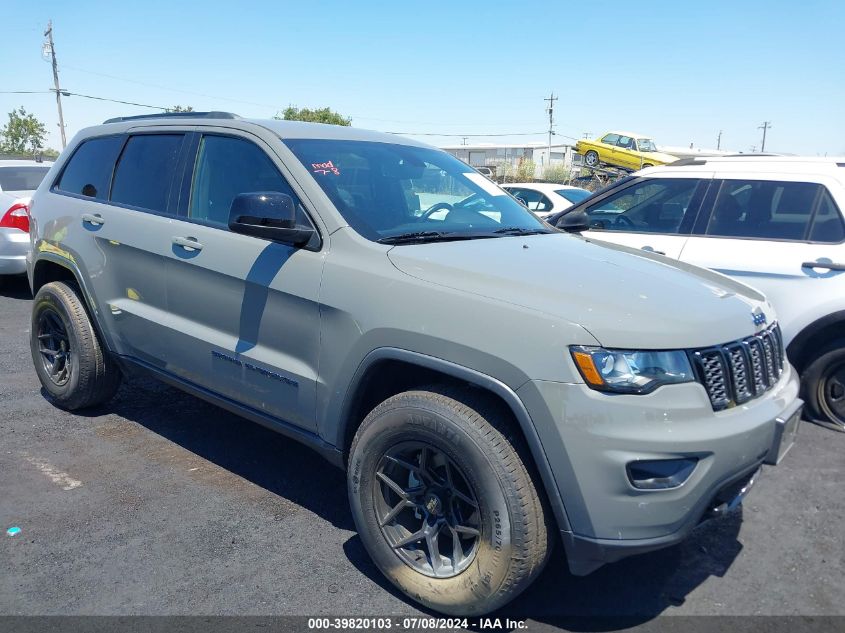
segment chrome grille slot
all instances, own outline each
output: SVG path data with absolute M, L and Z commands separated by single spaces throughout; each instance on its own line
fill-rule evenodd
M 738 404 L 746 401 L 753 397 L 754 391 L 750 379 L 750 362 L 747 357 L 744 348 L 741 344 L 732 344 L 725 347 L 727 357 L 729 364 L 735 399 Z
M 778 324 L 773 324 L 767 330 L 752 336 L 717 347 L 695 350 L 691 352 L 699 381 L 705 388 L 714 410 L 719 410 L 743 403 L 762 394 L 776 384 L 783 371 L 786 362 L 781 333 Z

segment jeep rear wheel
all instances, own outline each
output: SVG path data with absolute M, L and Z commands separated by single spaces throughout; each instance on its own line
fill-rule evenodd
M 50 400 L 59 407 L 69 410 L 74 410 L 98 405 L 110 399 L 118 389 L 121 379 L 120 370 L 104 349 L 90 321 L 76 285 L 71 282 L 54 282 L 43 285 L 34 298 L 31 324 L 31 352 L 35 369 L 40 381 Z
M 824 420 L 835 424 L 845 429 L 845 341 L 840 340 L 822 350 L 820 354 L 808 365 L 803 374 L 802 381 L 804 388 L 804 396 L 809 408 L 813 414 Z
M 349 454 L 348 489 L 352 511 L 362 542 L 383 574 L 408 596 L 428 607 L 448 614 L 471 615 L 486 613 L 504 605 L 526 588 L 546 563 L 549 543 L 544 511 L 535 486 L 517 450 L 505 436 L 497 410 L 469 391 L 434 389 L 401 393 L 383 402 L 368 415 L 355 435 Z

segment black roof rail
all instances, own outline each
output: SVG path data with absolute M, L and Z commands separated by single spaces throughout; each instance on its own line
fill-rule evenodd
M 118 117 L 110 118 L 103 122 L 105 124 L 128 121 L 141 120 L 150 120 L 166 118 L 190 118 L 213 119 L 239 119 L 240 117 L 234 113 L 218 111 L 200 112 L 189 111 L 187 112 L 168 112 L 152 114 Z
M 706 159 L 694 157 L 692 158 L 683 158 L 667 164 L 667 166 L 678 166 L 699 165 L 703 165 L 707 163 Z

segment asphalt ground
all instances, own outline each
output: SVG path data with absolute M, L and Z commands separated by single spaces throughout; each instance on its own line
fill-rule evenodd
M 17 280 L 0 289 L 0 615 L 325 615 L 340 616 L 427 615 L 389 586 L 370 561 L 354 529 L 347 503 L 344 475 L 309 450 L 266 429 L 154 381 L 132 379 L 106 407 L 79 415 L 56 410 L 42 396 L 28 348 L 31 297 L 24 280 Z M 766 468 L 742 509 L 721 520 L 702 524 L 682 545 L 621 561 L 582 578 L 569 575 L 560 547 L 536 583 L 498 616 L 528 620 L 529 630 L 543 624 L 583 630 L 592 628 L 585 616 L 626 616 L 625 625 L 649 623 L 665 615 L 845 615 L 842 590 L 845 577 L 845 435 L 804 422 L 797 443 L 780 466 Z M 5 533 L 12 525 L 22 530 L 12 538 Z

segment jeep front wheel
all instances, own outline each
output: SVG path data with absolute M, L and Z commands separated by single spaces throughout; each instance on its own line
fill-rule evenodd
M 103 347 L 92 325 L 76 285 L 71 282 L 52 282 L 41 287 L 34 298 L 31 325 L 31 353 L 36 372 L 45 391 L 52 402 L 63 409 L 73 410 L 94 406 L 110 399 L 118 389 L 121 379 L 120 370 Z
M 544 566 L 548 551 L 548 534 L 542 505 L 530 475 L 513 444 L 505 437 L 497 409 L 470 391 L 433 389 L 401 393 L 383 402 L 368 415 L 355 435 L 349 455 L 348 489 L 354 519 L 364 545 L 383 574 L 408 596 L 428 607 L 447 614 L 472 615 L 486 613 L 504 605 L 525 589 Z

